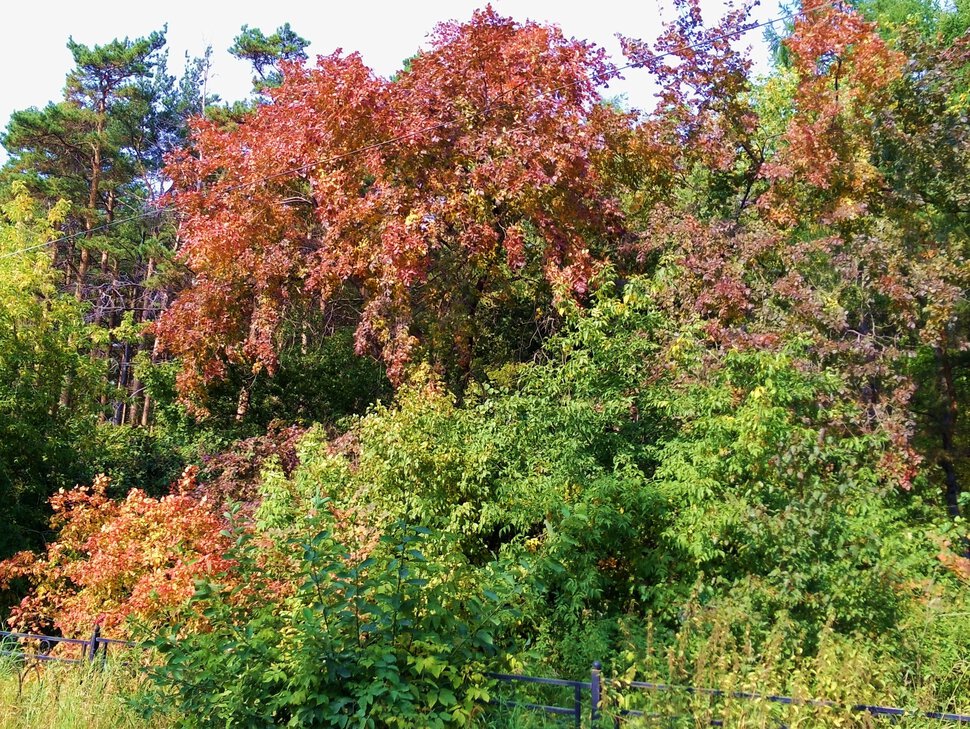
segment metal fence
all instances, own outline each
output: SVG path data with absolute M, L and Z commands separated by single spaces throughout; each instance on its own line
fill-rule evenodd
M 129 647 L 135 645 L 130 642 L 100 637 L 100 626 L 95 626 L 90 638 L 85 639 L 6 631 L 0 631 L 0 655 L 26 661 L 74 663 L 94 662 L 98 657 L 105 658 L 110 645 Z M 67 655 L 63 652 L 53 653 L 58 646 L 65 646 Z
M 548 687 L 557 690 L 568 689 L 572 699 L 567 706 L 533 701 L 493 700 L 492 704 L 506 708 L 517 708 L 571 718 L 576 727 L 581 727 L 584 718 L 588 716 L 591 723 L 600 722 L 605 709 L 604 690 L 608 681 L 603 677 L 601 663 L 593 662 L 588 682 L 514 674 L 490 673 L 489 677 L 501 683 Z M 970 724 L 970 714 L 916 710 L 868 704 L 845 705 L 827 701 L 766 694 L 634 681 L 609 681 L 608 685 L 628 691 L 679 692 L 742 700 L 759 700 L 777 704 L 809 706 L 839 709 L 897 720 L 905 718 L 921 718 L 945 723 Z M 84 639 L 0 630 L 0 655 L 28 662 L 52 661 L 75 664 L 94 662 L 98 658 L 105 659 L 110 646 L 135 647 L 135 643 L 101 637 L 99 626 L 95 626 L 90 638 Z M 644 712 L 635 710 L 615 711 L 614 725 L 619 727 L 623 717 L 648 717 Z M 76 651 L 76 656 L 52 653 L 60 645 Z M 722 726 L 722 721 L 711 720 L 711 726 Z M 588 693 L 588 710 L 584 705 L 584 698 Z M 654 718 L 677 718 L 649 715 Z
M 636 681 L 616 681 L 609 684 L 626 691 L 680 692 L 741 700 L 759 700 L 777 704 L 837 709 L 858 713 L 866 713 L 874 717 L 887 717 L 895 721 L 905 718 L 918 718 L 954 724 L 970 724 L 970 714 L 916 710 L 868 704 L 845 705 L 834 702 L 751 692 L 733 691 Z M 604 689 L 607 685 L 602 673 L 601 663 L 593 662 L 589 681 L 575 681 L 514 674 L 490 673 L 489 678 L 512 684 L 518 683 L 571 689 L 572 701 L 566 706 L 551 704 L 494 699 L 493 704 L 508 708 L 518 708 L 570 717 L 578 728 L 586 715 L 592 724 L 600 721 L 605 710 Z M 620 726 L 623 717 L 640 718 L 673 719 L 678 717 L 649 714 L 635 710 L 617 710 L 614 719 L 614 726 Z M 710 726 L 723 726 L 722 721 L 713 718 Z M 584 708 L 584 694 L 588 694 L 588 710 Z

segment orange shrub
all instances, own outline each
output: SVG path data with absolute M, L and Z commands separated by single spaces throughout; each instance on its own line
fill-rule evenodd
M 110 480 L 103 475 L 96 478 L 94 484 L 56 493 L 50 500 L 54 513 L 51 524 L 58 532 L 58 539 L 49 545 L 43 555 L 22 552 L 0 564 L 0 586 L 19 576 L 28 578 L 32 592 L 14 608 L 8 623 L 19 629 L 33 629 L 53 624 L 66 635 L 85 635 L 98 622 L 106 634 L 119 637 L 129 634 L 128 617 L 153 627 L 177 619 L 197 580 L 222 574 L 233 567 L 225 555 L 230 542 L 225 523 L 205 497 L 194 496 L 196 467 L 188 467 L 171 494 L 157 499 L 135 488 L 122 501 L 111 500 L 105 493 Z

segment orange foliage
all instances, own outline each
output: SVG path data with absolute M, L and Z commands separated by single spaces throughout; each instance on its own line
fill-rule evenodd
M 242 124 L 229 130 L 209 121 L 196 122 L 191 148 L 174 156 L 167 170 L 174 182 L 172 201 L 181 215 L 181 259 L 193 272 L 192 282 L 156 326 L 162 343 L 184 363 L 179 385 L 182 395 L 200 395 L 208 383 L 223 378 L 229 365 L 242 364 L 257 372 L 275 370 L 277 345 L 284 323 L 309 310 L 337 308 L 342 300 L 358 301 L 357 348 L 383 357 L 392 381 L 399 382 L 419 351 L 466 372 L 475 351 L 481 302 L 507 293 L 515 281 L 550 287 L 564 296 L 584 296 L 602 252 L 623 231 L 618 195 L 602 169 L 611 157 L 608 139 L 628 122 L 625 116 L 602 106 L 596 89 L 617 74 L 601 50 L 566 37 L 556 28 L 502 18 L 490 9 L 476 12 L 469 24 L 443 23 L 432 36 L 431 46 L 394 80 L 376 77 L 357 54 L 320 56 L 315 69 L 286 65 L 284 84 Z
M 92 485 L 60 491 L 49 500 L 54 513 L 50 524 L 59 534 L 42 555 L 24 551 L 0 563 L 0 588 L 19 578 L 27 578 L 32 591 L 13 609 L 8 622 L 14 629 L 48 633 L 51 625 L 67 636 L 87 635 L 96 623 L 110 637 L 129 637 L 135 625 L 150 631 L 165 625 L 173 625 L 189 617 L 184 609 L 199 581 L 213 581 L 230 590 L 237 606 L 277 600 L 292 592 L 299 578 L 301 550 L 293 547 L 289 538 L 317 528 L 316 512 L 311 508 L 309 521 L 275 536 L 254 529 L 248 518 L 241 526 L 253 549 L 241 564 L 233 560 L 233 530 L 197 481 L 198 467 L 188 466 L 167 497 L 155 498 L 135 488 L 124 499 L 114 500 L 106 496 L 110 480 L 101 474 Z M 322 518 L 349 550 L 348 560 L 356 563 L 366 558 L 382 536 L 368 509 L 340 508 L 327 502 Z
M 938 554 L 938 558 L 943 565 L 957 576 L 962 581 L 970 585 L 970 558 L 958 554 L 953 551 L 948 541 L 943 543 L 940 553 Z
M 85 635 L 96 622 L 111 636 L 128 635 L 127 619 L 132 618 L 150 626 L 172 621 L 193 591 L 195 580 L 224 573 L 233 566 L 224 556 L 230 542 L 223 532 L 225 524 L 205 499 L 189 495 L 195 486 L 195 467 L 188 468 L 179 483 L 177 492 L 156 499 L 135 488 L 123 500 L 114 501 L 105 494 L 110 479 L 100 475 L 91 487 L 81 486 L 55 494 L 49 501 L 55 513 L 51 525 L 59 530 L 58 539 L 41 555 L 23 552 L 0 564 L 0 585 L 18 577 L 26 577 L 33 586 L 32 592 L 11 612 L 10 625 L 27 630 L 52 623 L 66 635 Z
M 777 156 L 764 166 L 763 175 L 772 182 L 772 189 L 760 200 L 762 209 L 776 223 L 794 224 L 808 216 L 830 223 L 853 218 L 866 213 L 868 194 L 881 194 L 881 176 L 869 159 L 872 146 L 873 110 L 884 106 L 889 85 L 901 75 L 905 57 L 889 48 L 874 26 L 852 8 L 819 0 L 811 0 L 804 3 L 791 35 L 785 43 L 790 52 L 798 83 L 795 95 L 795 109 L 784 135 L 784 143 Z

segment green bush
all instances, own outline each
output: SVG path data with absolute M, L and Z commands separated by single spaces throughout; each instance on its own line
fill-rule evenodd
M 362 727 L 436 727 L 468 725 L 490 697 L 486 670 L 503 665 L 505 648 L 498 639 L 520 619 L 514 605 L 518 598 L 518 566 L 498 563 L 483 570 L 472 570 L 445 538 L 397 522 L 386 530 L 366 556 L 336 538 L 326 502 L 317 503 L 317 534 L 301 542 L 296 592 L 276 601 L 252 601 L 251 596 L 269 587 L 261 583 L 258 548 L 248 535 L 240 533 L 234 555 L 244 577 L 233 586 L 201 585 L 191 604 L 196 620 L 208 626 L 201 630 L 174 629 L 155 642 L 165 662 L 155 673 L 161 694 L 190 725 Z
M 813 349 L 795 336 L 770 348 L 714 348 L 700 324 L 673 324 L 659 313 L 648 281 L 634 278 L 620 293 L 603 288 L 591 310 L 577 313 L 545 348 L 543 360 L 496 371 L 493 381 L 467 391 L 461 404 L 427 372 L 399 390 L 392 404 L 375 406 L 336 441 L 317 428 L 300 442 L 300 464 L 289 476 L 271 468 L 264 481 L 261 517 L 281 526 L 301 518 L 313 497 L 329 496 L 344 508 L 365 508 L 377 522 L 403 519 L 448 535 L 471 565 L 487 564 L 498 556 L 528 556 L 529 631 L 520 636 L 522 645 L 548 658 L 535 670 L 569 676 L 584 675 L 593 659 L 623 669 L 616 650 L 634 641 L 645 615 L 653 615 L 659 631 L 671 636 L 681 628 L 684 608 L 697 585 L 696 599 L 703 605 L 743 604 L 761 641 L 782 615 L 800 625 L 804 651 L 812 652 L 824 625 L 843 635 L 890 636 L 900 650 L 913 605 L 928 597 L 926 585 L 940 584 L 941 600 L 950 601 L 953 581 L 937 558 L 941 517 L 914 492 L 904 492 L 883 466 L 895 447 L 887 433 L 866 426 L 866 416 L 844 394 L 851 385 L 839 372 L 821 366 Z
M 260 435 L 273 421 L 282 420 L 289 424 L 333 423 L 349 415 L 362 413 L 378 399 L 389 396 L 391 391 L 382 366 L 370 357 L 356 355 L 351 329 L 340 329 L 328 334 L 311 331 L 305 341 L 290 331 L 279 353 L 278 370 L 271 376 L 264 372 L 254 373 L 249 368 L 236 365 L 230 366 L 225 380 L 212 385 L 194 405 L 201 406 L 205 415 L 197 419 L 191 415 L 177 393 L 176 380 L 181 364 L 177 361 L 151 362 L 145 354 L 139 359 L 136 369 L 139 379 L 144 382 L 153 402 L 156 425 L 162 429 L 175 445 L 205 440 L 215 443 Z M 245 387 L 248 404 L 243 418 L 238 417 L 240 392 Z

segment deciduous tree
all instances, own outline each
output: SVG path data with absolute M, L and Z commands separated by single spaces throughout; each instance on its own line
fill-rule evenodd
M 352 304 L 358 351 L 379 353 L 393 381 L 401 382 L 408 362 L 426 356 L 459 391 L 489 352 L 488 320 L 504 307 L 524 307 L 533 325 L 552 288 L 562 297 L 584 296 L 597 266 L 622 232 L 622 220 L 610 180 L 601 173 L 601 163 L 611 155 L 610 137 L 627 122 L 624 116 L 602 105 L 596 89 L 616 74 L 601 50 L 567 38 L 556 28 L 504 19 L 490 9 L 476 12 L 469 24 L 440 24 L 429 45 L 394 82 L 376 77 L 356 54 L 323 56 L 314 70 L 286 63 L 284 82 L 245 124 L 230 130 L 199 121 L 191 149 L 174 157 L 168 171 L 176 183 L 172 201 L 182 213 L 182 259 L 193 272 L 193 281 L 163 318 L 157 330 L 169 351 L 183 358 L 182 393 L 197 396 L 232 365 L 273 372 L 277 365 L 277 336 L 283 324 L 311 306 L 339 314 Z

